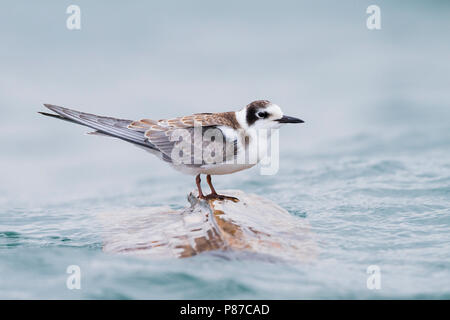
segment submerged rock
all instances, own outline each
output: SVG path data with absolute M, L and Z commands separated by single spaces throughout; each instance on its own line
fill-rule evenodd
M 305 218 L 294 216 L 271 201 L 257 195 L 249 194 L 236 190 L 227 190 L 222 193 L 239 198 L 240 202 L 234 202 L 230 200 L 199 200 L 194 191 L 187 197 L 191 206 L 178 210 L 174 210 L 168 207 L 155 207 L 130 210 L 123 212 L 112 212 L 99 214 L 99 218 L 103 227 L 104 244 L 102 249 L 106 252 L 131 254 L 165 258 L 170 257 L 184 258 L 208 251 L 242 251 L 274 256 L 282 259 L 307 261 L 313 259 L 316 254 L 316 245 L 308 223 Z

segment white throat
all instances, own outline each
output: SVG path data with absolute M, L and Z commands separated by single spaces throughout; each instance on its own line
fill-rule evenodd
M 247 131 L 248 127 L 246 117 L 246 108 L 241 109 L 243 110 L 237 111 L 235 113 L 236 119 L 240 126 L 240 127 L 246 131 Z

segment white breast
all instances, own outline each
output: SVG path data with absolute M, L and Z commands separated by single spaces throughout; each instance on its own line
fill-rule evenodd
M 222 175 L 229 174 L 251 168 L 257 164 L 260 158 L 258 157 L 252 161 L 246 161 L 245 152 L 249 152 L 248 148 L 245 147 L 244 142 L 244 131 L 240 132 L 229 127 L 223 126 L 219 127 L 227 141 L 231 143 L 237 139 L 237 157 L 233 159 L 229 159 L 228 161 L 223 163 L 209 164 L 198 166 L 190 166 L 181 164 L 177 165 L 172 163 L 173 168 L 183 173 L 193 175 L 201 174 Z

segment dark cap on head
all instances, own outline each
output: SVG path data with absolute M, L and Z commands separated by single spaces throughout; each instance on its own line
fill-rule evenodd
M 257 115 L 256 114 L 259 110 L 267 108 L 267 106 L 269 106 L 271 102 L 267 100 L 257 100 L 252 102 L 246 106 L 247 111 L 246 114 L 246 120 L 248 125 L 250 126 L 255 123 L 258 119 Z
M 252 108 L 255 109 L 262 108 L 266 108 L 271 102 L 267 100 L 257 100 L 252 102 L 245 107 L 248 109 Z

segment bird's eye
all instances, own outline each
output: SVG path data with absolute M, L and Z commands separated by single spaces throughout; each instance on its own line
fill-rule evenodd
M 257 113 L 258 118 L 263 118 L 267 117 L 267 112 L 265 112 L 261 111 Z

